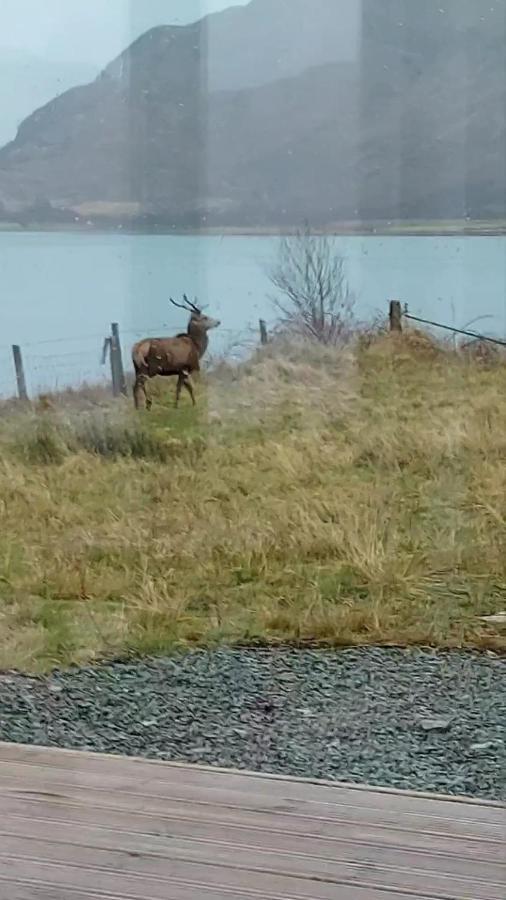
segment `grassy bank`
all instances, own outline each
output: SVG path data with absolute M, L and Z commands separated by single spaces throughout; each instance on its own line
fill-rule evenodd
M 178 645 L 264 641 L 323 641 L 335 644 L 364 643 L 422 644 L 505 649 L 505 635 L 478 618 L 505 609 L 506 571 L 506 367 L 498 362 L 486 366 L 441 350 L 427 342 L 407 337 L 399 339 L 381 338 L 356 351 L 270 350 L 239 370 L 218 368 L 199 389 L 200 408 L 171 409 L 172 396 L 161 391 L 152 414 L 134 415 L 130 405 L 84 395 L 42 404 L 31 411 L 5 410 L 0 417 L 0 668 L 38 669 L 129 653 L 158 653 Z

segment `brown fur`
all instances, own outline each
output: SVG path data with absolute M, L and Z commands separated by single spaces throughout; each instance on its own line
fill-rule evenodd
M 152 402 L 146 391 L 146 381 L 156 376 L 178 376 L 175 407 L 178 406 L 181 391 L 184 386 L 190 395 L 195 406 L 195 397 L 191 378 L 192 372 L 198 372 L 200 368 L 200 361 L 206 351 L 208 344 L 208 330 L 219 326 L 220 322 L 204 315 L 190 303 L 191 314 L 187 333 L 167 338 L 147 338 L 136 343 L 132 349 L 132 356 L 135 372 L 134 398 L 136 409 L 141 407 L 141 394 L 144 397 L 146 408 L 151 409 Z M 181 308 L 189 309 L 188 304 Z

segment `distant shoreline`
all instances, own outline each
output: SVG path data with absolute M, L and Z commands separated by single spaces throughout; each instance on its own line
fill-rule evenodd
M 123 223 L 97 221 L 90 225 L 78 223 L 42 223 L 25 226 L 15 222 L 0 222 L 0 233 L 65 233 L 88 234 L 126 234 L 132 236 L 169 236 L 234 237 L 268 237 L 289 236 L 297 231 L 297 227 L 251 226 L 218 226 L 202 228 L 171 228 L 165 227 L 139 228 Z M 379 222 L 369 224 L 361 223 L 344 223 L 323 228 L 314 228 L 313 233 L 323 235 L 370 237 L 406 236 L 448 237 L 483 236 L 494 237 L 506 235 L 506 219 L 495 222 L 491 221 L 458 222 L 454 221 L 444 222 L 389 223 Z

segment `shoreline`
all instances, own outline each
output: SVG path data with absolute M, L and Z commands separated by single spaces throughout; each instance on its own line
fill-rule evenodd
M 277 237 L 295 235 L 297 228 L 255 227 L 239 227 L 175 228 L 136 228 L 123 224 L 100 222 L 90 225 L 55 223 L 44 223 L 34 224 L 26 227 L 14 222 L 0 222 L 0 233 L 15 234 L 25 233 L 100 234 L 125 234 L 131 236 L 148 236 L 247 237 Z M 412 223 L 389 225 L 382 223 L 354 226 L 350 223 L 324 228 L 313 228 L 313 234 L 342 237 L 506 237 L 506 222 L 477 222 L 471 223 Z

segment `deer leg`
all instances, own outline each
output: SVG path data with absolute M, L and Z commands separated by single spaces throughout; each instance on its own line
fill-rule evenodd
M 133 391 L 136 410 L 141 408 L 141 392 L 143 395 L 146 409 L 151 409 L 152 401 L 148 395 L 146 389 L 147 376 L 141 373 L 137 373 Z
M 146 389 L 147 378 L 145 378 L 143 384 L 143 389 L 145 400 L 146 408 L 148 411 L 151 410 L 152 406 L 152 399 L 148 394 L 147 390 Z
M 176 392 L 175 407 L 178 408 L 179 402 L 184 381 L 184 374 L 180 373 L 178 377 L 177 387 L 176 388 Z
M 140 395 L 142 388 L 141 376 L 137 372 L 133 389 L 133 395 L 135 407 L 136 409 L 140 409 L 141 405 L 140 400 Z
M 195 395 L 192 381 L 189 373 L 183 373 L 183 379 L 184 386 L 190 395 L 194 407 L 196 404 Z

